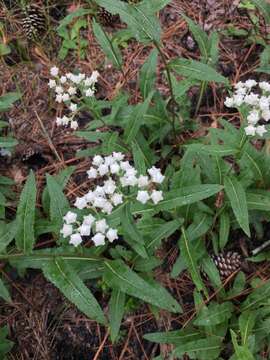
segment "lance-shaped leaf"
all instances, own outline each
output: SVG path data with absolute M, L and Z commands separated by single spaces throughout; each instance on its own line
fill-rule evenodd
M 43 266 L 43 272 L 46 278 L 54 284 L 66 297 L 70 301 L 78 307 L 85 315 L 94 320 L 102 324 L 106 322 L 104 315 L 97 301 L 88 288 L 87 288 L 71 266 L 64 260 L 59 258 L 55 258 L 55 260 L 51 262 L 47 263 Z
M 235 352 L 235 358 L 238 360 L 255 360 L 250 350 L 249 350 L 247 345 L 243 346 L 239 345 L 237 341 L 237 336 L 235 332 L 231 329 L 230 330 L 231 336 Z
M 19 250 L 20 250 L 24 253 L 28 254 L 32 251 L 35 241 L 35 234 L 34 230 L 35 216 L 36 194 L 37 191 L 34 173 L 33 174 L 32 170 L 28 177 L 20 197 L 16 218 L 17 227 L 16 240 L 16 244 Z
M 66 213 L 68 211 L 69 205 L 67 198 L 65 196 L 62 191 L 62 188 L 56 180 L 51 175 L 47 174 L 46 177 L 47 181 L 47 185 L 50 199 L 50 219 L 60 228 L 63 222 L 63 217 Z
M 0 147 L 6 148 L 13 147 L 18 144 L 17 140 L 13 138 L 9 137 L 0 137 Z
M 124 314 L 125 302 L 125 294 L 119 290 L 113 289 L 110 300 L 109 305 L 109 313 L 110 331 L 112 342 L 114 343 L 118 336 L 122 319 Z
M 0 235 L 0 253 L 4 251 L 5 251 L 6 247 L 10 244 L 13 239 L 14 239 L 18 229 L 16 221 L 14 221 L 8 224 L 1 224 Z
M 177 357 L 182 357 L 186 353 L 191 356 L 195 359 L 200 360 L 213 360 L 218 358 L 218 356 L 222 349 L 221 345 L 223 340 L 218 337 L 213 335 L 206 338 L 207 339 L 202 339 L 196 340 L 181 344 L 181 345 L 177 346 L 173 353 Z
M 99 44 L 104 52 L 108 58 L 114 65 L 116 68 L 121 69 L 122 64 L 122 60 L 120 51 L 116 44 L 112 42 L 112 41 L 108 35 L 96 21 L 94 21 L 93 24 L 93 30 L 96 38 Z
M 4 284 L 1 278 L 0 279 L 0 298 L 4 299 L 7 302 L 11 302 L 11 298 L 8 290 Z
M 248 344 L 248 338 L 252 331 L 255 325 L 255 322 L 257 314 L 255 311 L 246 311 L 242 313 L 241 314 L 239 318 L 239 327 L 241 334 L 242 345 L 244 345 Z
M 153 89 L 156 79 L 156 73 L 157 61 L 158 53 L 156 49 L 153 49 L 148 58 L 144 64 L 143 65 L 140 71 L 140 76 L 139 81 L 141 94 L 145 100 L 149 94 Z
M 121 1 L 117 0 L 96 0 L 96 3 L 104 8 L 113 14 L 119 14 L 121 20 L 127 24 L 133 35 L 137 40 L 146 43 L 153 41 L 159 42 L 161 30 L 159 22 L 156 17 L 153 10 L 156 10 L 151 8 L 151 4 L 146 4 L 146 3 L 142 6 L 132 6 Z
M 176 313 L 181 312 L 181 308 L 177 301 L 167 292 L 164 288 L 157 284 L 154 285 L 149 283 L 141 278 L 126 265 L 122 261 L 118 260 L 110 261 L 108 260 L 104 262 L 105 268 L 104 276 L 105 280 L 113 289 L 117 289 L 127 294 L 138 298 L 151 304 L 163 309 Z
M 255 5 L 260 11 L 263 15 L 267 24 L 270 24 L 270 4 L 266 2 L 268 1 L 262 0 L 252 0 L 252 1 Z
M 245 190 L 242 185 L 235 177 L 231 176 L 227 176 L 224 180 L 224 186 L 226 194 L 230 201 L 233 212 L 240 226 L 247 235 L 250 236 L 249 219 L 247 203 Z
M 9 110 L 12 106 L 14 102 L 20 99 L 21 95 L 20 93 L 16 92 L 11 92 L 1 96 L 0 99 L 0 112 Z
M 184 15 L 182 15 L 183 17 L 186 21 L 189 27 L 189 28 L 193 35 L 198 45 L 202 56 L 206 59 L 207 59 L 209 55 L 208 50 L 209 46 L 208 41 L 208 37 L 206 33 L 201 29 L 201 27 L 194 23 L 194 21 Z
M 211 81 L 219 83 L 228 83 L 227 79 L 221 75 L 214 69 L 210 66 L 201 62 L 193 60 L 181 59 L 177 59 L 170 62 L 169 67 L 174 70 L 177 74 L 182 75 L 189 78 L 198 80 L 203 81 L 211 82 Z

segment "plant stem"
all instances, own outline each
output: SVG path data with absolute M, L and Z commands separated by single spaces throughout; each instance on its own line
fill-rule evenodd
M 199 97 L 196 108 L 195 112 L 195 116 L 197 116 L 198 113 L 201 105 L 202 101 L 206 86 L 206 82 L 204 80 L 201 84 Z
M 161 57 L 161 59 L 165 67 L 165 71 L 166 71 L 169 88 L 171 97 L 171 100 L 174 102 L 172 103 L 176 103 L 176 102 L 173 89 L 172 80 L 170 70 L 168 66 L 168 64 L 164 54 L 161 49 L 159 45 L 155 40 L 154 42 L 153 42 L 159 53 Z M 171 123 L 173 130 L 175 140 L 176 138 L 176 132 L 175 123 L 176 115 L 174 111 L 172 111 L 172 115 L 173 117 Z

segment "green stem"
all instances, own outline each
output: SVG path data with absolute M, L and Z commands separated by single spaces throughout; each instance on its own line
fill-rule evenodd
M 204 80 L 201 84 L 199 97 L 196 108 L 195 112 L 195 116 L 197 116 L 198 113 L 201 105 L 202 101 L 206 86 L 207 83 Z

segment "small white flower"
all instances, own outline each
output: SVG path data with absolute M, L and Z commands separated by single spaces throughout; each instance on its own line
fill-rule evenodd
M 149 184 L 149 180 L 148 176 L 140 175 L 138 179 L 138 187 L 140 188 L 147 187 Z
M 256 132 L 259 136 L 263 136 L 263 134 L 267 132 L 266 127 L 265 129 L 265 125 L 261 125 L 256 127 Z
M 64 101 L 65 102 L 70 100 L 70 97 L 68 93 L 63 93 L 62 96 L 62 101 Z
M 150 198 L 150 197 L 147 191 L 138 191 L 138 193 L 136 199 L 143 204 L 147 204 L 146 203 Z
M 56 125 L 58 126 L 62 125 L 62 118 L 61 117 L 57 117 L 56 120 Z
M 106 236 L 111 244 L 114 240 L 118 239 L 117 229 L 116 229 L 111 228 L 107 231 Z
M 226 96 L 225 103 L 224 101 L 225 106 L 231 108 L 229 107 L 234 107 L 234 102 L 233 98 L 227 97 Z
M 101 165 L 104 161 L 102 156 L 98 155 L 95 155 L 92 162 L 93 164 L 93 165 L 97 166 Z
M 132 168 L 127 169 L 125 175 L 127 177 L 132 176 L 136 176 L 137 172 L 137 171 L 134 167 L 130 167 Z
M 67 77 L 65 76 L 61 76 L 60 79 L 60 83 L 62 84 L 66 83 L 67 79 Z
M 62 86 L 56 86 L 55 91 L 56 94 L 63 94 L 64 90 Z
M 110 166 L 110 172 L 113 174 L 118 174 L 120 170 L 120 168 L 119 164 L 115 163 L 111 165 Z
M 113 152 L 113 157 L 116 159 L 114 160 L 121 161 L 124 159 L 124 154 L 123 154 L 120 152 Z
M 113 209 L 113 208 L 112 204 L 108 201 L 107 200 L 103 206 L 102 211 L 103 212 L 107 214 L 111 214 L 111 213 Z
M 245 87 L 245 83 L 244 83 L 240 81 L 234 85 L 235 89 L 239 89 L 243 87 Z
M 98 171 L 100 175 L 101 176 L 102 176 L 106 175 L 109 171 L 109 167 L 107 165 L 103 164 L 102 164 L 98 167 Z
M 88 87 L 92 85 L 92 81 L 90 77 L 87 77 L 84 81 L 84 85 Z
M 69 243 L 75 246 L 76 247 L 82 243 L 82 238 L 80 234 L 78 233 L 74 233 L 76 234 L 71 235 Z
M 153 190 L 151 194 L 151 198 L 154 203 L 155 204 L 159 203 L 162 199 L 163 201 L 163 195 L 162 191 L 159 191 Z
M 91 191 L 87 191 L 89 192 L 84 196 L 87 201 L 87 202 L 91 202 L 91 203 L 95 200 L 96 196 L 93 191 L 89 190 Z
M 104 159 L 104 163 L 109 166 L 114 164 L 116 160 L 115 160 L 113 156 L 109 155 L 110 156 L 106 156 Z
M 62 101 L 62 95 L 60 94 L 59 93 L 56 97 L 56 102 L 61 103 Z
M 148 169 L 148 172 L 151 177 L 152 182 L 161 184 L 164 180 L 165 178 L 166 177 L 161 174 L 161 170 L 160 169 L 155 167 L 154 165 L 152 168 Z
M 71 211 L 68 211 L 66 215 L 63 217 L 64 221 L 68 224 L 72 224 L 72 223 L 76 222 L 77 216 L 77 214 Z
M 233 100 L 234 103 L 236 107 L 241 106 L 243 103 L 243 96 L 241 95 L 234 95 Z
M 93 167 L 91 167 L 87 172 L 88 177 L 89 179 L 93 179 L 97 178 L 98 174 L 97 170 Z
M 90 78 L 92 83 L 93 83 L 93 84 L 97 82 L 97 80 L 100 75 L 98 71 L 93 71 L 93 73 L 92 73 Z
M 265 81 L 259 83 L 259 87 L 263 90 L 267 92 L 270 92 L 270 83 L 269 83 Z
M 95 190 L 94 191 L 95 196 L 99 196 L 104 197 L 105 195 L 105 191 L 104 186 L 96 186 Z
M 60 234 L 61 232 L 64 238 L 65 238 L 69 236 L 73 233 L 73 229 L 72 225 L 68 224 L 64 224 L 62 229 L 60 230 Z
M 138 182 L 138 181 L 135 175 L 132 175 L 125 177 L 126 181 L 126 186 L 136 186 Z
M 83 236 L 89 236 L 91 231 L 91 227 L 90 225 L 82 224 L 79 228 L 80 234 Z
M 86 89 L 88 90 L 85 90 L 85 96 L 88 97 L 92 97 L 94 95 L 94 91 L 90 88 Z
M 114 180 L 110 179 L 104 182 L 104 192 L 107 194 L 113 194 L 116 188 L 116 185 Z
M 70 126 L 73 130 L 76 130 L 78 127 L 78 122 L 76 121 L 71 121 Z
M 246 104 L 254 106 L 258 104 L 259 100 L 259 98 L 258 94 L 251 93 L 251 94 L 245 96 L 244 101 Z
M 246 127 L 245 130 L 246 135 L 249 135 L 254 136 L 256 131 L 256 128 L 252 125 L 250 125 Z
M 96 233 L 95 236 L 92 237 L 93 243 L 94 241 L 95 246 L 98 246 L 105 245 L 105 235 L 104 235 L 101 233 Z
M 72 74 L 72 76 L 70 78 L 71 81 L 76 84 L 79 84 L 81 81 L 80 77 L 74 74 Z
M 126 171 L 132 168 L 132 167 L 128 161 L 121 161 L 120 164 L 121 169 L 125 171 Z
M 262 111 L 267 110 L 269 110 L 269 99 L 267 97 L 263 96 L 262 96 L 259 101 L 259 106 Z
M 63 116 L 62 121 L 62 125 L 68 125 L 70 120 L 67 116 Z
M 251 88 L 257 85 L 257 81 L 253 80 L 254 79 L 250 79 L 246 81 L 245 84 L 246 87 Z
M 67 79 L 71 80 L 71 79 L 73 75 L 73 74 L 69 72 L 70 73 L 66 73 L 65 75 L 67 78 Z
M 50 74 L 55 77 L 57 76 L 59 72 L 59 68 L 55 66 L 50 69 Z
M 261 115 L 264 120 L 269 121 L 270 119 L 270 110 L 264 110 Z
M 75 112 L 77 109 L 77 104 L 73 103 L 71 103 L 69 107 L 69 109 L 73 112 Z
M 83 225 L 87 225 L 92 226 L 92 225 L 95 221 L 95 217 L 90 214 L 88 215 L 83 217 L 84 221 L 83 219 Z
M 78 90 L 74 87 L 69 87 L 67 91 L 70 96 L 75 95 L 77 91 Z
M 95 197 L 93 204 L 93 206 L 97 208 L 101 208 L 102 209 L 106 203 L 106 199 L 102 197 Z
M 52 79 L 50 79 L 48 85 L 50 89 L 51 87 L 51 89 L 56 87 L 56 81 Z
M 247 117 L 247 120 L 249 124 L 253 124 L 254 125 L 258 123 L 256 122 L 258 122 L 260 118 L 259 116 L 259 112 L 256 110 L 252 110 L 254 111 L 251 111 Z
M 96 232 L 99 232 L 104 234 L 105 232 L 108 228 L 109 227 L 106 221 L 106 219 L 104 219 L 96 221 L 95 225 L 96 229 Z
M 77 197 L 75 202 L 74 205 L 76 208 L 80 209 L 80 210 L 85 208 L 86 206 L 87 208 L 87 199 L 86 201 L 85 197 Z
M 114 206 L 116 206 L 122 203 L 123 203 L 123 195 L 118 193 L 116 193 L 112 195 L 111 200 Z

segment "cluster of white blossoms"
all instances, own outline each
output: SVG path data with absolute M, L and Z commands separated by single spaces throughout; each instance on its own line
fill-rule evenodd
M 234 87 L 235 91 L 232 97 L 227 97 L 224 104 L 228 107 L 238 107 L 244 104 L 249 107 L 249 112 L 247 118 L 248 125 L 245 129 L 246 134 L 252 136 L 256 135 L 263 136 L 264 133 L 267 132 L 265 125 L 258 125 L 259 120 L 270 121 L 270 83 L 264 81 L 262 82 L 258 82 L 252 79 L 245 82 L 238 82 Z M 261 91 L 257 93 L 252 91 L 255 87 Z
M 76 198 L 74 205 L 78 210 L 88 209 L 96 214 L 103 213 L 107 215 L 111 213 L 115 207 L 123 203 L 124 195 L 122 191 L 125 188 L 132 189 L 132 195 L 138 201 L 144 204 L 150 202 L 157 204 L 163 199 L 163 195 L 162 191 L 157 190 L 156 186 L 164 181 L 164 177 L 159 168 L 153 167 L 147 170 L 149 175 L 139 175 L 136 170 L 129 162 L 124 160 L 124 155 L 120 152 L 114 152 L 110 155 L 105 157 L 98 155 L 94 156 L 91 166 L 87 173 L 89 179 L 95 179 L 99 178 L 100 185 L 97 185 L 93 190 L 89 190 L 84 196 Z M 97 221 L 93 215 L 85 216 L 82 224 L 78 223 L 76 214 L 69 212 L 64 218 L 65 223 L 61 231 L 64 237 L 70 236 L 70 243 L 76 246 L 82 241 L 81 236 L 89 236 L 95 222 L 96 235 L 92 239 L 96 246 L 103 245 L 105 241 L 105 236 L 111 242 L 117 238 L 117 230 L 109 228 L 104 219 Z M 77 229 L 74 234 L 74 229 L 72 224 L 76 222 L 78 224 Z
M 55 99 L 57 103 L 64 103 L 68 108 L 70 112 L 69 112 L 68 116 L 64 115 L 63 117 L 57 117 L 56 122 L 57 126 L 63 125 L 68 126 L 75 130 L 78 128 L 78 122 L 74 118 L 78 111 L 78 104 L 81 96 L 88 97 L 92 97 L 95 92 L 95 85 L 97 81 L 99 75 L 98 71 L 94 71 L 88 78 L 85 73 L 74 74 L 69 72 L 61 76 L 59 74 L 59 68 L 55 66 L 50 69 L 50 73 L 53 78 L 49 80 L 48 87 L 53 90 L 55 94 Z

